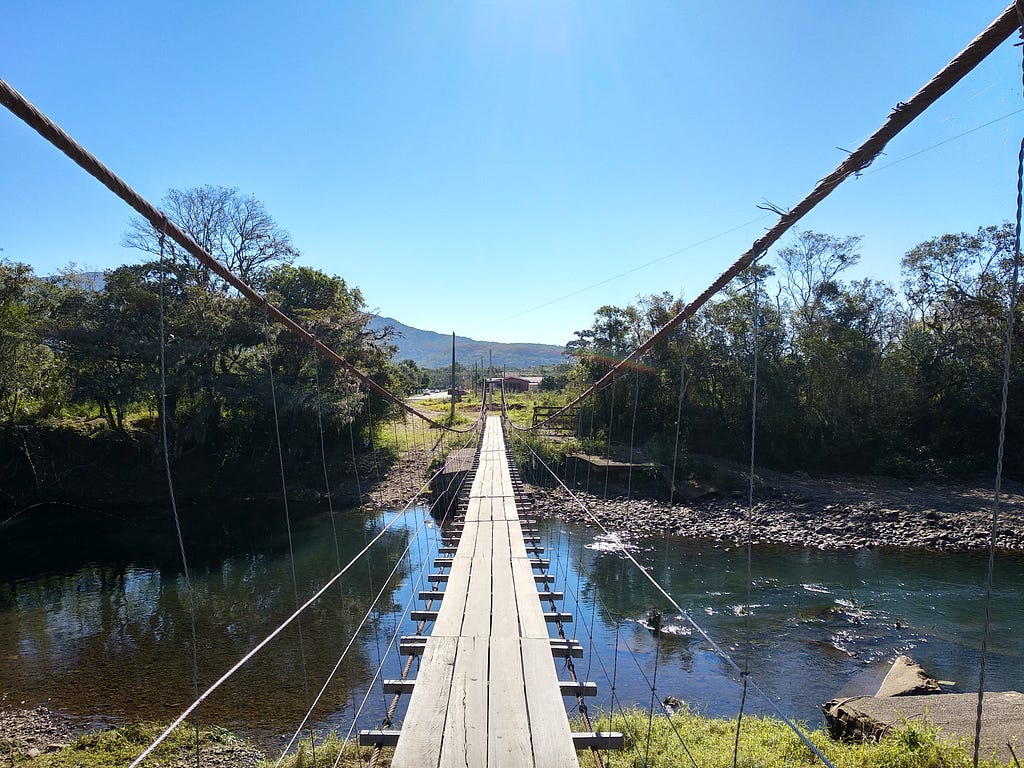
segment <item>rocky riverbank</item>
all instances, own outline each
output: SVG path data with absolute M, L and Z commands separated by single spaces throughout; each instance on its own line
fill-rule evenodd
M 919 547 L 946 550 L 976 550 L 988 547 L 992 514 L 992 492 L 981 485 L 931 482 L 910 483 L 888 478 L 811 478 L 806 476 L 765 473 L 759 476 L 749 525 L 753 542 L 799 545 L 827 549 L 882 547 Z M 593 527 L 597 519 L 605 528 L 635 537 L 670 535 L 745 543 L 748 524 L 746 494 L 722 496 L 713 493 L 676 505 L 651 499 L 617 497 L 603 498 L 581 491 L 573 491 L 586 510 L 563 490 L 530 486 L 537 513 Z M 1024 551 L 1024 486 L 1010 482 L 1003 491 L 996 541 L 999 549 Z
M 106 765 L 112 754 L 127 751 L 134 755 L 151 742 L 159 732 L 159 726 L 124 726 L 116 731 L 95 722 L 85 722 L 40 706 L 30 709 L 6 707 L 0 702 L 0 765 L 20 767 L 37 764 L 42 756 L 53 754 L 61 765 L 80 764 L 101 764 L 95 761 L 105 757 L 102 764 Z M 212 728 L 201 731 L 200 750 L 202 765 L 209 768 L 258 768 L 265 754 L 256 747 L 222 729 Z M 196 763 L 190 732 L 178 744 L 162 751 L 157 764 L 170 768 L 193 768 Z M 72 753 L 77 758 L 68 760 L 64 752 Z M 86 754 L 93 755 L 88 761 L 84 758 Z

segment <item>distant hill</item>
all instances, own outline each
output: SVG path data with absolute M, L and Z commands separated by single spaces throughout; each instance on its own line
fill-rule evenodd
M 456 359 L 460 363 L 469 367 L 482 359 L 486 366 L 490 350 L 495 368 L 517 369 L 535 366 L 548 366 L 564 363 L 563 347 L 553 345 L 530 343 L 503 343 L 474 340 L 466 337 L 456 336 Z M 423 368 L 438 368 L 451 364 L 451 335 L 413 328 L 391 318 L 374 316 L 368 326 L 376 331 L 388 325 L 394 327 L 400 336 L 394 341 L 399 349 L 396 360 L 410 359 Z

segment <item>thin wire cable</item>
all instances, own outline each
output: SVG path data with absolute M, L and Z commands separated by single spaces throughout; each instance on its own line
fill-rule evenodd
M 624 277 L 709 243 L 757 223 L 773 215 L 769 213 L 764 214 L 711 236 L 690 244 L 665 255 L 648 261 L 630 269 L 541 304 L 529 308 L 496 321 L 495 325 L 504 323 L 535 311 L 555 304 L 598 287 L 614 282 Z
M 341 555 L 331 488 L 328 469 L 322 411 L 323 407 L 323 400 L 319 369 L 320 359 L 315 346 L 312 350 L 312 361 L 314 370 L 317 405 L 317 422 L 321 452 L 322 466 L 326 494 L 338 569 L 342 568 Z
M 310 718 L 315 708 L 326 692 L 328 688 L 362 631 L 367 625 L 374 610 L 388 590 L 390 582 L 395 577 L 404 559 L 400 557 L 377 593 L 349 640 L 320 690 L 309 706 L 305 715 L 275 763 L 275 768 L 280 765 Z M 406 545 L 403 556 L 408 553 L 412 545 L 412 540 L 418 537 L 426 525 L 426 515 L 424 515 L 414 533 Z M 412 590 L 407 605 L 411 605 L 416 590 Z M 379 661 L 379 668 L 383 670 L 383 661 Z M 403 512 L 396 517 L 404 517 Z
M 924 148 L 893 160 L 883 165 L 865 171 L 860 175 L 867 176 L 885 170 L 893 166 L 957 140 L 1016 115 L 1024 111 L 1024 107 L 1011 112 L 958 134 Z
M 683 344 L 679 370 L 680 384 L 677 404 L 676 425 L 673 454 L 673 463 L 670 487 L 670 504 L 674 504 L 674 497 L 676 490 L 676 483 L 681 425 L 681 417 L 687 382 L 685 372 L 689 348 L 689 334 L 684 333 Z
M 291 574 L 295 606 L 300 606 L 300 600 L 296 568 L 284 462 L 274 375 L 273 342 L 271 337 L 269 317 L 265 313 L 265 334 L 267 349 L 267 363 L 269 376 L 276 442 L 283 498 Z M 308 676 L 301 619 L 298 619 L 297 626 L 304 696 L 304 700 L 307 704 L 309 700 Z
M 144 760 L 166 739 L 168 735 L 186 719 L 213 693 L 256 655 L 312 605 L 336 582 L 357 563 L 378 540 L 401 518 L 399 514 L 386 526 L 337 573 L 332 577 L 304 603 L 212 684 L 163 731 L 127 768 L 135 768 Z M 402 511 L 404 512 L 412 503 L 411 501 Z
M 334 765 L 335 768 L 339 765 L 345 748 L 350 742 L 360 716 L 373 691 L 374 686 L 383 669 L 383 664 L 380 664 L 374 676 L 369 683 L 365 692 L 362 700 L 357 709 L 350 728 L 339 752 L 339 755 Z M 409 599 L 407 600 L 403 616 L 407 615 L 416 594 L 416 589 L 411 590 Z M 417 497 L 443 470 L 442 466 L 435 474 L 420 490 L 417 494 Z M 419 583 L 422 583 L 422 573 L 430 560 L 424 559 L 419 576 Z M 371 765 L 375 765 L 376 761 L 379 756 L 379 749 L 376 749 L 371 757 Z M 398 625 L 396 623 L 396 634 L 393 636 L 386 653 L 390 651 L 393 646 L 394 640 L 397 636 Z M 441 526 L 435 529 L 436 533 L 433 541 L 436 542 L 442 531 Z M 426 622 L 424 621 L 419 624 L 418 634 L 422 632 L 422 628 Z M 430 508 L 427 513 L 423 518 L 424 524 L 430 515 Z M 389 709 L 387 718 L 393 717 L 394 712 Z M 447 519 L 447 511 L 442 519 L 442 525 Z M 471 438 L 463 447 L 467 447 L 472 440 Z M 465 478 L 461 482 L 465 483 L 469 478 Z
M 596 607 L 599 602 L 607 616 L 614 622 L 617 632 L 623 618 L 603 599 L 597 590 L 593 589 L 591 624 L 588 633 L 591 642 L 589 654 L 590 663 L 596 657 L 606 680 L 612 679 L 602 656 L 593 642 L 594 634 Z M 667 717 L 669 724 L 694 767 L 699 768 L 678 727 L 671 719 L 671 713 L 663 701 L 658 701 L 659 705 Z M 627 642 L 625 646 L 638 673 L 649 688 L 655 685 L 653 680 L 648 677 L 636 653 Z M 583 560 L 583 546 L 581 542 L 577 558 L 577 573 L 581 573 L 586 569 Z M 575 593 L 567 587 L 577 606 L 577 614 L 582 592 L 578 585 Z M 613 696 L 610 700 L 611 711 L 614 711 L 615 701 Z M 617 674 L 617 649 L 614 665 Z M 587 679 L 590 679 L 590 669 L 588 665 Z M 586 627 L 585 618 L 581 623 Z
M 685 621 L 691 625 L 719 657 L 739 675 L 743 674 L 742 668 L 672 596 L 651 574 L 649 570 L 638 562 L 631 552 L 620 542 L 612 540 L 618 544 L 620 553 L 632 563 L 681 616 Z M 835 768 L 832 764 L 759 685 L 748 676 L 749 686 L 758 693 L 775 713 L 828 768 Z M 606 535 L 610 533 L 601 522 L 578 498 L 574 492 L 563 484 L 562 488 L 583 511 L 588 514 L 595 525 Z M 526 444 L 527 450 L 533 452 L 535 459 L 558 481 L 557 477 L 543 460 Z
M 612 434 L 614 421 L 615 403 L 615 381 L 613 378 L 611 384 L 608 389 L 610 396 L 610 409 L 607 433 L 605 461 L 606 459 L 605 470 L 603 498 L 606 501 L 608 497 L 608 488 L 611 469 L 611 452 Z
M 165 251 L 166 230 L 167 218 L 160 231 L 159 244 L 159 262 L 160 268 L 159 291 L 159 335 L 161 432 L 163 456 L 170 501 L 183 569 L 189 614 L 191 638 L 191 655 L 194 698 L 199 696 L 198 671 L 198 649 L 196 611 L 189 566 L 177 506 L 169 455 L 167 420 L 166 348 L 165 290 L 166 274 Z M 198 714 L 194 719 L 195 755 L 197 768 L 200 763 L 200 722 Z
M 752 378 L 750 448 L 748 482 L 748 501 L 745 524 L 746 596 L 744 611 L 744 631 L 746 638 L 742 677 L 743 687 L 737 721 L 734 744 L 733 765 L 736 768 L 738 761 L 738 748 L 745 707 L 750 658 L 752 647 L 750 622 L 752 611 L 752 534 L 755 458 L 756 454 L 758 375 L 759 366 L 758 349 L 758 326 L 759 274 L 755 271 L 752 286 L 751 317 L 752 352 Z
M 653 676 L 653 680 L 651 686 L 651 697 L 649 709 L 648 725 L 645 749 L 644 760 L 646 766 L 649 760 L 650 743 L 653 724 L 654 705 L 656 697 L 656 686 L 660 655 L 660 628 L 654 633 L 655 645 L 655 656 Z
M 1024 139 L 1022 139 L 1018 156 L 1017 183 L 1017 200 L 1013 264 L 1010 293 L 1007 301 L 1006 324 L 996 470 L 995 485 L 986 575 L 984 605 L 984 622 L 981 649 L 978 696 L 973 751 L 973 766 L 977 768 L 979 762 L 988 643 L 990 631 L 995 552 L 1001 500 L 1001 490 L 1008 403 L 1008 394 L 1016 310 L 1019 286 L 1019 269 L 1021 254 L 1021 233 L 1022 211 L 1024 207 Z
M 629 465 L 627 475 L 627 505 L 631 498 L 635 443 L 636 420 L 640 396 L 640 375 L 639 370 L 636 370 L 634 384 L 634 405 L 632 414 L 630 436 L 629 459 Z

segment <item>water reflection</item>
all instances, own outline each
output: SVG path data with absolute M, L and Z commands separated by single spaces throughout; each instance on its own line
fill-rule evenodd
M 94 563 L 34 578 L 0 582 L 0 689 L 8 703 L 45 704 L 77 715 L 168 720 L 194 699 L 188 597 L 181 569 L 147 557 L 154 547 L 140 528 L 139 547 L 127 549 L 126 563 Z M 376 636 L 396 603 L 394 592 L 408 577 L 408 563 L 398 560 L 412 532 L 405 523 L 386 532 L 373 551 L 375 556 L 342 578 L 317 603 L 202 706 L 202 718 L 251 733 L 255 728 L 268 741 L 295 727 L 382 586 L 385 590 L 384 612 L 375 612 L 369 629 L 348 656 L 313 720 L 333 720 L 345 713 L 355 692 L 365 689 L 378 660 Z M 204 689 L 267 635 L 296 608 L 285 530 L 266 536 L 265 519 L 244 534 L 222 541 L 219 557 L 210 542 L 188 542 L 201 554 L 192 573 L 193 597 L 196 605 L 200 689 Z M 303 602 L 337 572 L 337 561 L 348 562 L 392 515 L 370 518 L 351 513 L 336 515 L 333 528 L 325 514 L 309 516 L 293 530 L 297 592 Z M 21 550 L 10 548 L 7 569 L 28 568 L 28 564 L 11 562 Z M 398 572 L 384 584 L 397 563 Z
M 763 546 L 755 548 L 748 601 L 745 552 L 719 544 L 668 539 L 638 543 L 632 552 L 688 612 L 794 717 L 820 723 L 820 704 L 837 695 L 872 693 L 895 654 L 907 651 L 935 676 L 957 682 L 959 691 L 976 689 L 985 556 L 929 552 L 882 551 L 834 552 Z M 193 700 L 188 603 L 170 523 L 57 519 L 50 517 L 0 532 L 0 694 L 6 703 L 46 704 L 76 715 L 167 721 Z M 271 748 L 294 729 L 380 589 L 385 597 L 314 714 L 315 723 L 346 728 L 382 657 L 387 677 L 398 677 L 402 660 L 386 649 L 392 634 L 415 631 L 402 614 L 410 595 L 423 588 L 418 564 L 431 561 L 436 550 L 426 534 L 413 537 L 424 510 L 414 510 L 383 536 L 372 557 L 349 573 L 302 617 L 300 653 L 299 626 L 293 625 L 202 707 L 202 718 L 253 735 Z M 577 618 L 567 631 L 583 643 L 587 656 L 574 662 L 578 673 L 599 684 L 596 708 L 618 703 L 647 705 L 658 655 L 657 695 L 690 702 L 715 715 L 735 715 L 740 695 L 734 673 L 636 568 L 590 530 L 548 520 L 540 528 L 566 608 Z M 186 519 L 198 620 L 201 688 L 216 679 L 294 610 L 295 602 L 282 510 L 250 507 L 211 523 L 200 511 Z M 322 511 L 297 509 L 293 534 L 298 592 L 304 600 L 356 554 L 394 515 L 338 514 L 333 521 Z M 987 675 L 990 690 L 1024 688 L 1024 635 L 1017 609 L 1024 582 L 1024 557 L 1001 555 L 997 562 L 995 605 Z M 387 702 L 378 684 L 360 723 L 368 726 L 378 722 Z M 652 608 L 662 612 L 659 636 L 649 628 Z M 767 705 L 747 699 L 753 710 L 767 713 Z M 401 559 L 408 543 L 413 557 Z

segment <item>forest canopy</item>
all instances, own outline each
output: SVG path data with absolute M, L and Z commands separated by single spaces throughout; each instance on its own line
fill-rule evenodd
M 173 462 L 194 454 L 194 461 L 234 472 L 257 472 L 273 451 L 273 388 L 290 456 L 319 459 L 319 424 L 323 423 L 328 444 L 352 445 L 351 429 L 361 432 L 388 409 L 379 397 L 367 399 L 352 380 L 277 325 L 194 259 L 140 219 L 132 222 L 122 243 L 142 254 L 142 260 L 95 275 L 69 267 L 56 276 L 37 276 L 27 264 L 0 260 L 0 424 L 3 428 L 6 473 L 37 471 L 24 428 L 57 427 L 99 415 L 107 432 L 153 448 L 162 407 L 166 407 L 169 445 Z M 362 294 L 340 277 L 295 264 L 301 253 L 258 201 L 233 189 L 210 187 L 170 191 L 163 204 L 188 234 L 234 268 L 286 313 L 373 378 L 399 393 L 414 385 L 392 363 L 391 330 L 371 331 Z M 162 376 L 167 400 L 160 398 Z
M 916 245 L 902 258 L 902 281 L 898 288 L 874 279 L 844 280 L 844 272 L 859 261 L 860 237 L 840 237 L 809 231 L 799 232 L 768 261 L 749 270 L 591 402 L 580 423 L 586 424 L 597 447 L 608 440 L 625 443 L 634 432 L 651 456 L 664 463 L 686 463 L 688 452 L 745 461 L 749 455 L 756 326 L 757 386 L 757 464 L 816 472 L 966 475 L 990 470 L 994 465 L 1009 294 L 1014 260 L 1014 231 L 1009 223 L 968 233 L 942 235 Z M 628 307 L 599 307 L 590 327 L 578 332 L 566 350 L 575 360 L 571 378 L 577 391 L 592 383 L 682 308 L 684 302 L 666 293 L 644 297 Z M 1018 310 L 1014 331 L 1008 433 L 1020 436 L 1024 418 L 1020 372 L 1021 326 Z M 1019 476 L 1024 466 L 1019 441 L 1008 440 L 1007 469 Z M 676 451 L 676 412 L 682 450 Z

